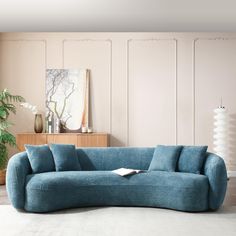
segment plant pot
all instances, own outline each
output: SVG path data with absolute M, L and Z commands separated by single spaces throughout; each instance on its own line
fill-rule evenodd
M 0 185 L 5 185 L 6 179 L 6 169 L 2 170 L 0 170 Z

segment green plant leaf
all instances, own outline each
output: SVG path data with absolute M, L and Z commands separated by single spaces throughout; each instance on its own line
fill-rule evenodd
M 0 94 L 0 100 L 8 102 L 23 102 L 26 100 L 21 96 L 17 95 L 13 95 L 9 93 L 7 89 L 4 89 Z
M 13 147 L 17 146 L 16 145 L 16 138 L 12 134 L 5 130 L 3 131 L 4 130 L 0 130 L 0 143 L 4 145 L 8 144 L 9 145 Z
M 9 128 L 11 125 L 12 127 L 12 123 L 5 120 L 3 121 L 1 121 L 0 124 L 0 130 L 5 130 Z
M 2 90 L 4 91 L 0 91 L 0 169 L 5 167 L 7 162 L 8 154 L 8 145 L 11 146 L 16 147 L 16 140 L 13 134 L 12 134 L 8 132 L 8 128 L 13 125 L 12 123 L 7 120 L 10 113 L 16 113 L 16 105 L 15 107 L 14 103 L 22 102 L 25 102 L 25 100 L 22 96 L 10 94 L 7 89 Z
M 16 108 L 14 104 L 6 103 L 4 105 L 5 109 L 9 112 L 11 112 L 15 114 L 16 112 Z
M 2 106 L 0 106 L 0 119 L 6 119 L 7 118 L 7 114 L 6 109 Z
M 0 143 L 0 170 L 5 168 L 7 163 L 8 158 L 8 154 L 6 146 Z

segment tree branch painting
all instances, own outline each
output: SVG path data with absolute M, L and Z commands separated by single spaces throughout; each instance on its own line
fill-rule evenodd
M 85 69 L 76 70 L 74 69 L 46 69 L 46 117 L 48 118 L 51 112 L 63 124 L 64 128 L 68 131 L 76 131 L 80 130 L 82 125 L 88 127 L 88 105 L 89 85 L 88 87 L 89 79 L 89 71 Z

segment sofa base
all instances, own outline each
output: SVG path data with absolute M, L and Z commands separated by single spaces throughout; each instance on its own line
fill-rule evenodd
M 204 211 L 208 209 L 207 197 L 208 193 L 208 182 L 205 176 L 190 174 L 155 171 L 126 177 L 121 177 L 109 171 L 88 171 L 80 172 L 56 172 L 47 174 L 33 175 L 29 177 L 26 189 L 25 198 L 25 210 L 31 212 L 47 212 L 69 208 L 78 207 L 111 206 L 118 206 L 157 207 L 166 208 L 183 211 L 195 212 Z M 176 184 L 181 181 L 181 185 Z

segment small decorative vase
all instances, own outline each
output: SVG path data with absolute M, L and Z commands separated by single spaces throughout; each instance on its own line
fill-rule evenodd
M 43 129 L 43 122 L 42 115 L 40 114 L 35 114 L 34 129 L 35 133 L 42 133 Z
M 61 121 L 59 119 L 55 119 L 54 124 L 55 128 L 54 126 L 54 133 L 61 133 Z

